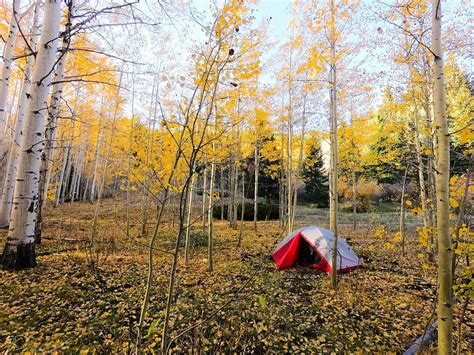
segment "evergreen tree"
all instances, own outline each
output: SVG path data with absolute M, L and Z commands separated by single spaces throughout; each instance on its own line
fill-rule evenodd
M 328 176 L 323 166 L 323 162 L 321 149 L 319 145 L 315 145 L 311 147 L 309 154 L 305 160 L 302 175 L 305 186 L 306 195 L 305 198 L 308 202 L 316 203 L 320 207 L 327 207 L 329 202 L 329 197 Z

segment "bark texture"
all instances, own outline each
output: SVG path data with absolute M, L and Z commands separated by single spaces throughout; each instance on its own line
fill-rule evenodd
M 438 317 L 438 353 L 443 354 L 452 353 L 452 330 L 453 316 L 452 293 L 452 246 L 449 228 L 449 173 L 450 163 L 449 136 L 446 113 L 446 98 L 442 48 L 441 43 L 441 0 L 432 0 L 432 50 L 434 58 L 434 120 L 436 128 L 437 146 L 437 167 L 436 182 L 437 216 L 438 258 L 438 303 L 437 307 Z
M 16 269 L 35 266 L 35 252 L 34 233 L 38 203 L 39 179 L 41 157 L 44 147 L 45 121 L 48 91 L 50 84 L 58 43 L 61 8 L 61 2 L 57 0 L 50 0 L 44 4 L 44 27 L 40 38 L 36 62 L 33 73 L 31 93 L 29 99 L 28 111 L 25 121 L 25 128 L 24 137 L 20 149 L 17 179 L 15 185 L 13 204 L 8 235 L 2 258 L 3 268 Z

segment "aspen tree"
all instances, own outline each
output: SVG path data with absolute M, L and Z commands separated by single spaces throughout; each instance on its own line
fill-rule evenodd
M 134 79 L 135 77 L 133 69 L 131 76 L 132 82 L 131 105 L 131 119 L 129 135 L 128 155 L 127 170 L 127 177 L 126 200 L 126 219 L 127 223 L 126 232 L 127 237 L 130 237 L 130 215 L 131 193 L 131 180 L 130 182 L 132 171 L 132 152 L 133 134 L 135 114 L 135 84 Z
M 446 113 L 446 98 L 442 44 L 442 20 L 441 0 L 432 0 L 432 51 L 434 62 L 433 68 L 434 78 L 434 90 L 433 94 L 434 104 L 434 122 L 436 127 L 437 147 L 437 164 L 436 182 L 437 216 L 438 258 L 438 303 L 437 307 L 438 315 L 438 353 L 443 354 L 448 354 L 452 352 L 453 311 L 452 296 L 452 247 L 449 222 L 449 180 L 450 158 L 450 143 Z
M 13 131 L 13 139 L 11 143 L 7 161 L 5 179 L 1 196 L 0 215 L 0 228 L 8 226 L 11 211 L 13 202 L 13 196 L 18 164 L 18 160 L 21 143 L 23 137 L 22 132 L 26 114 L 28 99 L 30 88 L 31 73 L 34 62 L 34 56 L 30 55 L 27 59 L 24 74 L 24 78 L 18 104 L 17 116 Z M 31 49 L 36 49 L 36 34 L 39 28 L 39 0 L 35 4 L 33 19 L 31 24 L 32 32 L 29 38 L 29 45 Z
M 0 79 L 0 160 L 1 164 L 0 169 L 0 193 L 2 192 L 4 179 L 6 174 L 5 167 L 6 160 L 8 157 L 7 152 L 9 139 L 7 133 L 7 123 L 5 119 L 5 113 L 7 109 L 7 101 L 10 84 L 10 79 L 12 68 L 14 51 L 18 33 L 19 27 L 18 19 L 21 0 L 13 0 L 12 9 L 12 13 L 9 25 L 8 33 L 3 52 L 3 66 Z
M 45 117 L 47 102 L 48 90 L 51 80 L 58 42 L 61 8 L 61 2 L 57 0 L 51 0 L 45 3 L 44 24 L 39 43 L 37 57 L 32 77 L 32 87 L 29 99 L 28 112 L 25 119 L 25 135 L 21 145 L 16 183 L 13 201 L 14 206 L 12 210 L 8 235 L 2 258 L 3 268 L 18 269 L 36 266 L 34 233 L 39 189 L 39 177 L 42 151 L 44 146 Z
M 258 138 L 258 134 L 256 134 L 255 144 L 254 157 L 254 189 L 253 206 L 253 210 L 254 214 L 253 223 L 254 230 L 256 233 L 257 229 L 258 207 L 258 191 L 259 187 L 260 159 L 259 154 L 260 156 L 260 143 Z
M 245 205 L 245 173 L 242 169 L 241 175 L 242 173 L 241 184 L 241 210 L 240 221 L 239 236 L 238 240 L 237 247 L 240 247 L 242 242 L 243 234 L 244 221 Z
M 193 203 L 194 187 L 196 175 L 194 173 L 191 179 L 191 181 L 189 190 L 188 203 L 188 207 L 186 225 L 185 246 L 185 262 L 187 265 L 189 261 L 190 239 L 191 222 Z
M 331 279 L 332 287 L 337 288 L 337 265 L 338 249 L 337 251 L 338 241 L 338 162 L 337 139 L 337 88 L 336 65 L 336 48 L 335 9 L 334 0 L 330 0 L 330 11 L 331 13 L 329 43 L 330 41 L 330 71 L 329 75 L 330 97 L 330 228 L 334 235 L 333 240 L 332 270 Z
M 293 201 L 292 197 L 293 187 L 293 172 L 292 168 L 293 162 L 292 154 L 293 146 L 293 118 L 292 91 L 292 83 L 293 43 L 290 43 L 289 48 L 289 53 L 288 82 L 288 92 L 287 125 L 287 188 L 287 223 L 286 221 L 287 229 L 287 234 L 291 233 L 293 228 L 292 223 L 292 207 Z
M 6 106 L 10 82 L 10 76 L 12 69 L 14 51 L 19 28 L 18 20 L 20 15 L 19 10 L 21 6 L 21 0 L 13 0 L 12 9 L 12 13 L 9 25 L 8 34 L 4 47 L 3 58 L 3 66 L 0 81 L 0 131 L 2 134 L 4 130 Z
M 35 230 L 35 239 L 38 244 L 41 240 L 41 233 L 43 214 L 43 207 L 44 207 L 48 190 L 50 177 L 50 169 L 51 161 L 54 149 L 56 133 L 60 111 L 60 100 L 63 88 L 64 72 L 66 64 L 67 52 L 70 41 L 70 33 L 71 29 L 74 5 L 74 0 L 71 0 L 67 2 L 69 9 L 64 32 L 62 34 L 62 47 L 60 51 L 60 57 L 57 63 L 53 80 L 52 91 L 48 113 L 45 135 L 45 147 L 42 155 L 42 159 L 40 171 L 40 175 L 38 201 L 38 209 Z
M 216 162 L 215 163 L 216 146 L 215 139 L 213 139 L 212 144 L 212 149 L 211 166 L 209 186 L 209 193 L 207 214 L 208 240 L 208 271 L 211 272 L 213 271 L 213 242 L 214 238 L 213 231 L 213 213 L 214 193 Z M 217 109 L 215 109 L 215 117 L 214 134 L 217 135 L 218 126 L 218 122 Z
M 206 201 L 207 203 L 207 174 L 208 176 L 207 169 L 208 171 L 207 164 L 207 160 L 205 156 L 204 158 L 204 169 L 202 179 L 202 227 L 205 228 L 206 226 L 207 215 L 206 211 L 207 207 Z
M 405 219 L 405 193 L 407 176 L 408 170 L 408 165 L 405 169 L 404 177 L 403 178 L 401 195 L 400 206 L 400 225 L 399 230 L 401 241 L 402 256 L 403 255 L 405 255 L 405 241 L 406 235 L 405 237 L 406 232 Z
M 117 99 L 113 116 L 112 123 L 110 138 L 108 149 L 106 154 L 104 167 L 102 172 L 102 176 L 99 187 L 93 220 L 92 224 L 90 241 L 91 247 L 91 253 L 89 262 L 94 266 L 95 263 L 98 262 L 98 250 L 96 249 L 94 244 L 97 237 L 98 220 L 100 209 L 100 205 L 105 185 L 108 169 L 111 152 L 114 139 L 116 126 L 117 116 L 119 110 L 120 102 L 118 101 L 120 97 L 120 90 L 122 81 L 123 71 L 121 69 L 120 74 L 119 82 L 118 84 L 116 97 Z M 95 259 L 93 254 L 95 251 Z

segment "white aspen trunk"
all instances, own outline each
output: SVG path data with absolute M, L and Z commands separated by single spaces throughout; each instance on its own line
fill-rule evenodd
M 61 2 L 57 0 L 49 0 L 45 5 L 44 26 L 39 43 L 37 57 L 32 78 L 32 88 L 29 99 L 28 113 L 25 119 L 24 139 L 21 144 L 17 176 L 13 201 L 14 206 L 12 210 L 8 235 L 2 258 L 3 268 L 18 269 L 36 266 L 36 261 L 34 235 L 39 187 L 39 176 L 42 152 L 44 145 L 45 118 L 49 85 L 51 81 L 51 74 L 55 61 L 55 56 L 57 50 L 61 10 Z
M 357 178 L 355 168 L 352 168 L 351 174 L 352 178 L 352 201 L 353 227 L 354 232 L 357 228 Z
M 21 4 L 21 0 L 13 0 L 12 9 L 12 14 L 9 25 L 8 33 L 3 52 L 3 66 L 0 81 L 0 164 L 0 193 L 3 186 L 6 171 L 4 166 L 7 159 L 7 152 L 9 140 L 6 131 L 7 133 L 5 118 L 6 107 L 10 84 L 10 75 L 11 75 L 13 60 L 12 62 L 16 41 L 19 27 L 18 20 L 18 13 Z
M 66 197 L 70 190 L 71 172 L 73 168 L 73 143 L 74 139 L 75 121 L 75 117 L 72 117 L 71 124 L 71 130 L 69 140 L 69 144 L 67 152 L 66 168 L 60 198 L 60 203 L 64 203 Z
M 68 16 L 68 21 L 65 27 L 65 32 L 62 36 L 63 42 L 63 46 L 61 56 L 57 64 L 54 76 L 52 89 L 45 133 L 45 147 L 43 152 L 40 171 L 38 211 L 35 232 L 36 243 L 41 243 L 41 236 L 43 217 L 43 209 L 46 204 L 47 194 L 49 186 L 51 166 L 51 162 L 54 151 L 55 140 L 56 134 L 56 130 L 60 113 L 60 100 L 62 92 L 67 53 L 66 52 L 69 40 L 69 33 L 71 26 L 72 11 L 75 3 L 71 0 L 71 7 Z M 80 87 L 77 92 L 76 103 L 79 93 Z
M 101 200 L 104 188 L 107 175 L 108 168 L 110 156 L 112 149 L 114 139 L 115 129 L 119 103 L 118 100 L 120 96 L 120 87 L 121 87 L 123 71 L 121 71 L 120 74 L 119 82 L 116 96 L 117 100 L 113 118 L 110 139 L 103 170 L 96 203 L 91 232 L 91 236 L 90 240 L 92 249 L 95 254 L 95 259 L 90 258 L 89 262 L 94 266 L 98 261 L 98 250 L 95 249 L 95 241 L 97 236 L 98 220 Z
M 330 228 L 334 235 L 333 242 L 332 269 L 331 280 L 333 289 L 337 287 L 337 277 L 338 235 L 338 163 L 337 130 L 337 88 L 336 65 L 336 48 L 335 13 L 334 0 L 330 0 L 331 16 L 331 32 L 330 36 L 331 56 L 330 81 L 330 115 L 331 119 L 330 126 L 330 181 Z
M 102 111 L 99 117 L 99 124 L 96 142 L 94 154 L 94 166 L 92 179 L 90 193 L 89 198 L 90 202 L 94 201 L 96 194 L 96 186 L 98 170 L 100 158 L 99 152 L 101 147 L 102 122 Z
M 436 225 L 436 194 L 435 179 L 434 149 L 433 138 L 434 132 L 432 132 L 432 113 L 431 106 L 432 96 L 430 93 L 432 85 L 431 72 L 426 59 L 424 59 L 425 62 L 423 66 L 423 76 L 425 77 L 425 81 L 423 89 L 424 97 L 424 109 L 426 118 L 424 128 L 428 133 L 426 139 L 426 146 L 429 151 L 431 151 L 427 156 L 427 181 L 428 189 L 427 193 L 431 201 L 429 204 L 430 221 L 432 226 Z M 431 239 L 431 243 L 434 247 L 433 233 L 430 234 Z
M 156 122 L 156 115 L 158 96 L 158 74 L 155 72 L 153 80 L 153 84 L 150 99 L 150 105 L 148 125 L 148 133 L 146 151 L 145 168 L 147 169 L 145 175 L 142 188 L 142 192 L 141 211 L 142 215 L 141 236 L 147 236 L 148 212 L 148 190 L 150 186 L 151 182 L 150 169 L 149 165 L 150 157 L 153 156 L 153 139 Z M 173 222 L 174 220 L 174 213 L 173 215 Z
M 3 53 L 3 64 L 2 75 L 0 79 L 0 132 L 4 132 L 5 116 L 7 100 L 10 83 L 10 76 L 12 69 L 13 57 L 18 33 L 19 25 L 17 22 L 19 15 L 18 11 L 19 11 L 21 4 L 21 0 L 13 0 L 12 15 L 10 20 L 8 34 Z
M 357 227 L 357 179 L 355 163 L 356 159 L 355 154 L 351 153 L 350 157 L 353 159 L 352 164 L 351 172 L 352 184 L 352 206 L 353 226 L 353 230 L 355 231 Z M 351 96 L 350 115 L 350 120 L 352 126 L 354 122 L 353 119 L 353 102 Z M 356 147 L 354 140 L 354 132 L 352 129 L 351 140 L 351 145 L 354 152 Z
M 414 135 L 416 154 L 417 158 L 420 192 L 420 196 L 422 209 L 423 225 L 427 233 L 431 234 L 432 233 L 430 229 L 431 225 L 430 216 L 428 209 L 426 186 L 424 174 L 425 172 L 425 165 L 423 161 L 422 153 L 421 151 L 422 149 L 419 136 L 419 132 L 418 117 L 417 112 L 415 112 L 415 124 Z M 427 241 L 427 258 L 429 261 L 433 261 L 432 243 L 429 237 Z
M 258 138 L 256 138 L 255 145 L 255 155 L 254 162 L 255 166 L 254 177 L 254 197 L 253 201 L 254 211 L 254 231 L 257 231 L 258 206 L 258 198 L 259 176 L 259 155 Z
M 209 195 L 207 215 L 208 217 L 208 271 L 211 272 L 213 271 L 213 199 L 215 179 L 216 164 L 215 163 L 215 140 L 213 140 L 212 145 L 212 152 L 213 156 L 212 157 L 210 177 L 209 186 Z M 215 133 L 217 136 L 217 129 L 218 125 L 217 120 L 217 111 L 216 109 L 215 126 Z
M 400 205 L 400 228 L 399 228 L 401 240 L 402 255 L 405 255 L 405 204 L 405 200 L 404 198 L 406 186 L 406 182 L 408 170 L 408 165 L 405 169 L 405 172 L 403 180 L 402 187 Z
M 63 161 L 58 181 L 58 185 L 56 194 L 55 207 L 59 206 L 63 187 L 64 177 L 66 169 L 67 162 L 69 154 L 70 146 L 68 145 L 65 150 L 63 156 Z M 61 139 L 62 143 L 63 142 L 65 140 Z
M 34 61 L 34 56 L 29 56 L 26 63 L 23 84 L 20 95 L 18 104 L 17 115 L 13 131 L 13 139 L 10 147 L 6 170 L 5 180 L 2 192 L 2 196 L 0 208 L 0 228 L 8 226 L 13 200 L 13 196 L 18 164 L 18 160 L 22 138 L 22 134 L 27 107 L 30 88 L 31 73 Z M 32 23 L 32 33 L 29 39 L 29 44 L 31 48 L 36 48 L 36 41 L 35 36 L 39 28 L 38 18 L 39 16 L 39 3 L 38 0 L 35 4 L 34 15 Z
M 87 200 L 87 194 L 90 182 L 90 179 L 88 178 L 87 177 L 86 182 L 84 188 L 82 192 L 81 200 L 84 202 L 88 201 Z
M 241 161 L 241 147 L 242 143 L 241 141 L 240 126 L 239 124 L 237 133 L 238 141 L 238 148 L 236 154 L 234 155 L 233 168 L 233 184 L 232 199 L 231 203 L 232 207 L 231 227 L 235 229 L 237 228 L 237 199 L 238 191 L 239 171 L 237 165 L 237 161 Z M 238 102 L 238 117 L 240 117 L 240 108 L 239 106 L 240 102 Z
M 153 148 L 154 134 L 156 122 L 156 115 L 150 121 L 148 132 L 148 138 L 146 155 L 146 159 L 145 163 L 147 171 L 145 176 L 144 185 L 142 191 L 143 194 L 142 199 L 142 225 L 141 236 L 147 236 L 148 212 L 148 189 L 150 188 L 151 180 L 151 175 L 150 173 L 151 169 L 149 166 L 150 157 L 154 156 L 153 155 Z M 174 213 L 173 215 L 173 227 L 174 225 Z M 154 104 L 156 106 L 156 100 Z
M 238 206 L 237 199 L 238 192 L 239 172 L 238 168 L 235 164 L 234 169 L 234 177 L 233 194 L 234 198 L 232 210 L 233 216 L 232 214 L 233 228 L 236 229 L 237 227 L 237 204 Z
M 235 153 L 231 153 L 231 155 L 229 163 L 229 185 L 230 197 L 228 205 L 227 218 L 229 225 L 231 228 L 235 228 L 234 210 L 235 204 L 235 182 L 236 166 L 236 162 Z
M 280 177 L 279 186 L 279 226 L 282 230 L 285 226 L 285 220 L 286 222 L 285 213 L 286 209 L 285 200 L 285 192 L 284 188 L 285 184 L 284 163 L 284 149 L 281 149 L 280 161 L 281 161 Z M 281 147 L 284 147 L 284 138 L 283 127 L 280 135 L 281 137 Z
M 208 271 L 211 272 L 213 271 L 213 201 L 214 187 L 215 169 L 215 165 L 214 160 L 211 164 L 210 180 L 209 185 L 209 190 L 208 207 L 207 211 L 208 237 Z
M 130 237 L 130 210 L 131 198 L 130 194 L 131 186 L 130 180 L 132 168 L 132 146 L 133 140 L 134 118 L 134 102 L 135 98 L 134 85 L 134 75 L 132 72 L 132 87 L 131 110 L 131 123 L 129 135 L 129 147 L 128 158 L 127 179 L 126 202 L 126 222 L 127 220 L 126 234 L 127 238 Z
M 452 292 L 452 246 L 449 221 L 449 191 L 450 145 L 446 111 L 446 98 L 441 31 L 441 0 L 432 0 L 433 9 L 432 28 L 432 50 L 434 57 L 434 120 L 436 128 L 437 146 L 437 167 L 436 182 L 437 216 L 438 258 L 438 303 L 437 307 L 438 319 L 438 354 L 452 354 L 453 340 L 453 315 Z
M 190 187 L 188 193 L 189 193 L 188 200 L 188 207 L 186 225 L 185 246 L 185 264 L 187 265 L 189 262 L 190 237 L 191 220 L 192 214 L 193 199 L 194 189 L 195 179 L 196 175 L 194 174 L 192 175 Z
M 239 237 L 238 240 L 237 247 L 240 247 L 242 242 L 243 234 L 244 217 L 245 209 L 245 173 L 242 169 L 241 175 L 242 174 L 241 180 L 242 179 L 241 185 L 242 184 L 241 189 L 242 187 L 241 206 L 240 225 Z
M 224 220 L 224 210 L 225 206 L 224 201 L 224 193 L 225 185 L 224 176 L 225 170 L 223 165 L 222 164 L 220 171 L 220 196 L 221 216 L 221 220 Z M 229 215 L 229 210 L 228 213 Z
M 288 166 L 287 187 L 287 229 L 287 234 L 290 234 L 292 230 L 292 201 L 293 184 L 292 177 L 293 177 L 292 172 L 292 146 L 293 142 L 292 137 L 293 133 L 292 132 L 292 125 L 293 125 L 291 112 L 289 112 L 288 123 L 288 128 L 287 135 L 288 133 L 287 148 L 287 162 Z
M 287 162 L 288 166 L 287 187 L 287 234 L 291 233 L 293 228 L 292 223 L 292 219 L 293 211 L 292 207 L 293 201 L 292 195 L 293 191 L 293 159 L 292 155 L 293 135 L 293 124 L 292 101 L 291 79 L 292 63 L 292 45 L 290 44 L 289 60 L 288 77 L 288 120 L 287 133 L 288 137 L 287 142 Z
M 71 192 L 71 202 L 74 202 L 76 199 L 77 191 L 80 181 L 80 177 L 81 177 L 84 164 L 84 159 L 87 141 L 87 136 L 85 136 L 85 141 L 79 152 L 78 151 L 78 156 L 76 160 L 73 179 L 72 181 Z
M 207 198 L 206 200 L 207 192 L 207 163 L 205 160 L 205 166 L 203 174 L 203 185 L 202 204 L 202 225 L 204 229 L 206 226 L 206 217 L 207 219 L 206 208 L 207 208 L 206 204 Z
M 304 147 L 305 146 L 306 114 L 306 103 L 307 93 L 305 93 L 303 99 L 302 125 L 300 140 L 299 154 L 298 159 L 298 167 L 297 176 L 301 178 L 301 176 L 303 169 Z M 297 186 L 295 182 L 293 192 L 293 203 L 291 220 L 292 230 L 293 230 L 294 223 L 296 211 L 298 200 Z
M 5 122 L 5 130 L 4 135 L 5 139 L 5 143 L 8 147 L 13 138 L 14 134 L 15 117 L 17 113 L 14 110 L 15 105 L 17 105 L 16 99 L 20 100 L 18 93 L 18 86 L 20 82 L 20 89 L 22 89 L 23 85 L 21 78 L 17 75 L 14 81 L 15 81 L 14 89 L 11 98 L 10 102 L 7 107 L 8 116 Z
M 55 73 L 54 82 L 52 89 L 52 95 L 50 101 L 50 107 L 48 113 L 48 119 L 45 142 L 45 148 L 43 156 L 42 169 L 42 173 L 40 177 L 42 182 L 42 196 L 43 200 L 47 200 L 45 197 L 49 187 L 51 159 L 54 153 L 55 145 L 56 129 L 58 124 L 58 120 L 60 112 L 60 100 L 62 92 L 64 76 L 64 71 L 66 59 L 66 54 L 65 52 L 59 61 Z
M 85 163 L 84 162 L 84 155 L 83 155 L 80 166 L 77 179 L 75 190 L 73 194 L 73 200 L 79 200 L 80 198 L 81 185 L 84 167 Z

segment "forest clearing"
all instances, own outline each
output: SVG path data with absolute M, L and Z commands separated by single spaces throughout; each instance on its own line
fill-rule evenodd
M 186 0 L 172 1 L 4 0 L 0 2 L 0 29 L 3 41 L 0 86 L 0 353 L 270 353 L 418 353 L 461 354 L 474 352 L 474 280 L 473 276 L 474 146 L 472 59 L 472 4 L 465 0 L 399 0 L 387 2 L 376 0 Z
M 341 234 L 349 238 L 356 251 L 364 260 L 364 268 L 341 277 L 337 292 L 331 288 L 329 278 L 324 274 L 301 267 L 282 273 L 278 271 L 269 257 L 271 250 L 282 237 L 277 221 L 259 222 L 259 230 L 255 235 L 251 221 L 245 223 L 242 247 L 236 248 L 239 231 L 230 229 L 226 221 L 215 220 L 215 239 L 216 257 L 214 274 L 208 274 L 206 266 L 207 249 L 205 245 L 193 247 L 189 264 L 180 263 L 170 329 L 171 340 L 190 326 L 198 326 L 170 344 L 170 351 L 218 352 L 223 351 L 250 352 L 282 352 L 343 351 L 381 352 L 408 348 L 415 339 L 421 336 L 432 315 L 436 291 L 436 272 L 432 269 L 422 270 L 418 255 L 422 248 L 413 249 L 404 256 L 386 248 L 387 235 L 367 238 L 379 224 L 367 218 L 355 233 L 350 223 L 341 225 Z M 100 231 L 106 241 L 114 238 L 114 247 L 96 270 L 87 267 L 87 252 L 84 244 L 62 239 L 87 240 L 89 232 L 84 223 L 93 217 L 90 203 L 66 204 L 52 211 L 45 224 L 44 233 L 49 237 L 37 249 L 39 265 L 31 272 L 23 271 L 16 275 L 2 271 L 2 318 L 0 337 L 4 338 L 4 349 L 33 349 L 37 351 L 94 350 L 112 352 L 129 352 L 134 350 L 134 325 L 138 321 L 147 260 L 146 238 L 127 239 L 124 229 L 124 214 L 123 201 L 105 201 Z M 155 262 L 163 267 L 156 271 L 154 282 L 156 290 L 150 300 L 150 316 L 144 325 L 143 351 L 152 351 L 160 341 L 159 322 L 163 317 L 167 276 L 169 272 L 169 257 L 161 255 Z M 467 353 L 474 339 L 468 327 L 472 327 L 472 308 L 467 315 L 461 350 Z M 325 211 L 319 211 L 319 215 L 303 215 L 296 219 L 297 226 L 307 224 L 306 219 L 323 223 L 327 218 Z M 167 216 L 164 229 L 172 231 L 172 217 Z M 140 218 L 141 208 L 133 208 L 132 216 Z M 134 235 L 139 232 L 140 226 L 136 224 L 131 230 Z M 415 244 L 415 236 L 410 232 L 409 242 Z M 164 238 L 171 240 L 172 232 Z M 28 288 L 21 287 L 27 281 Z

